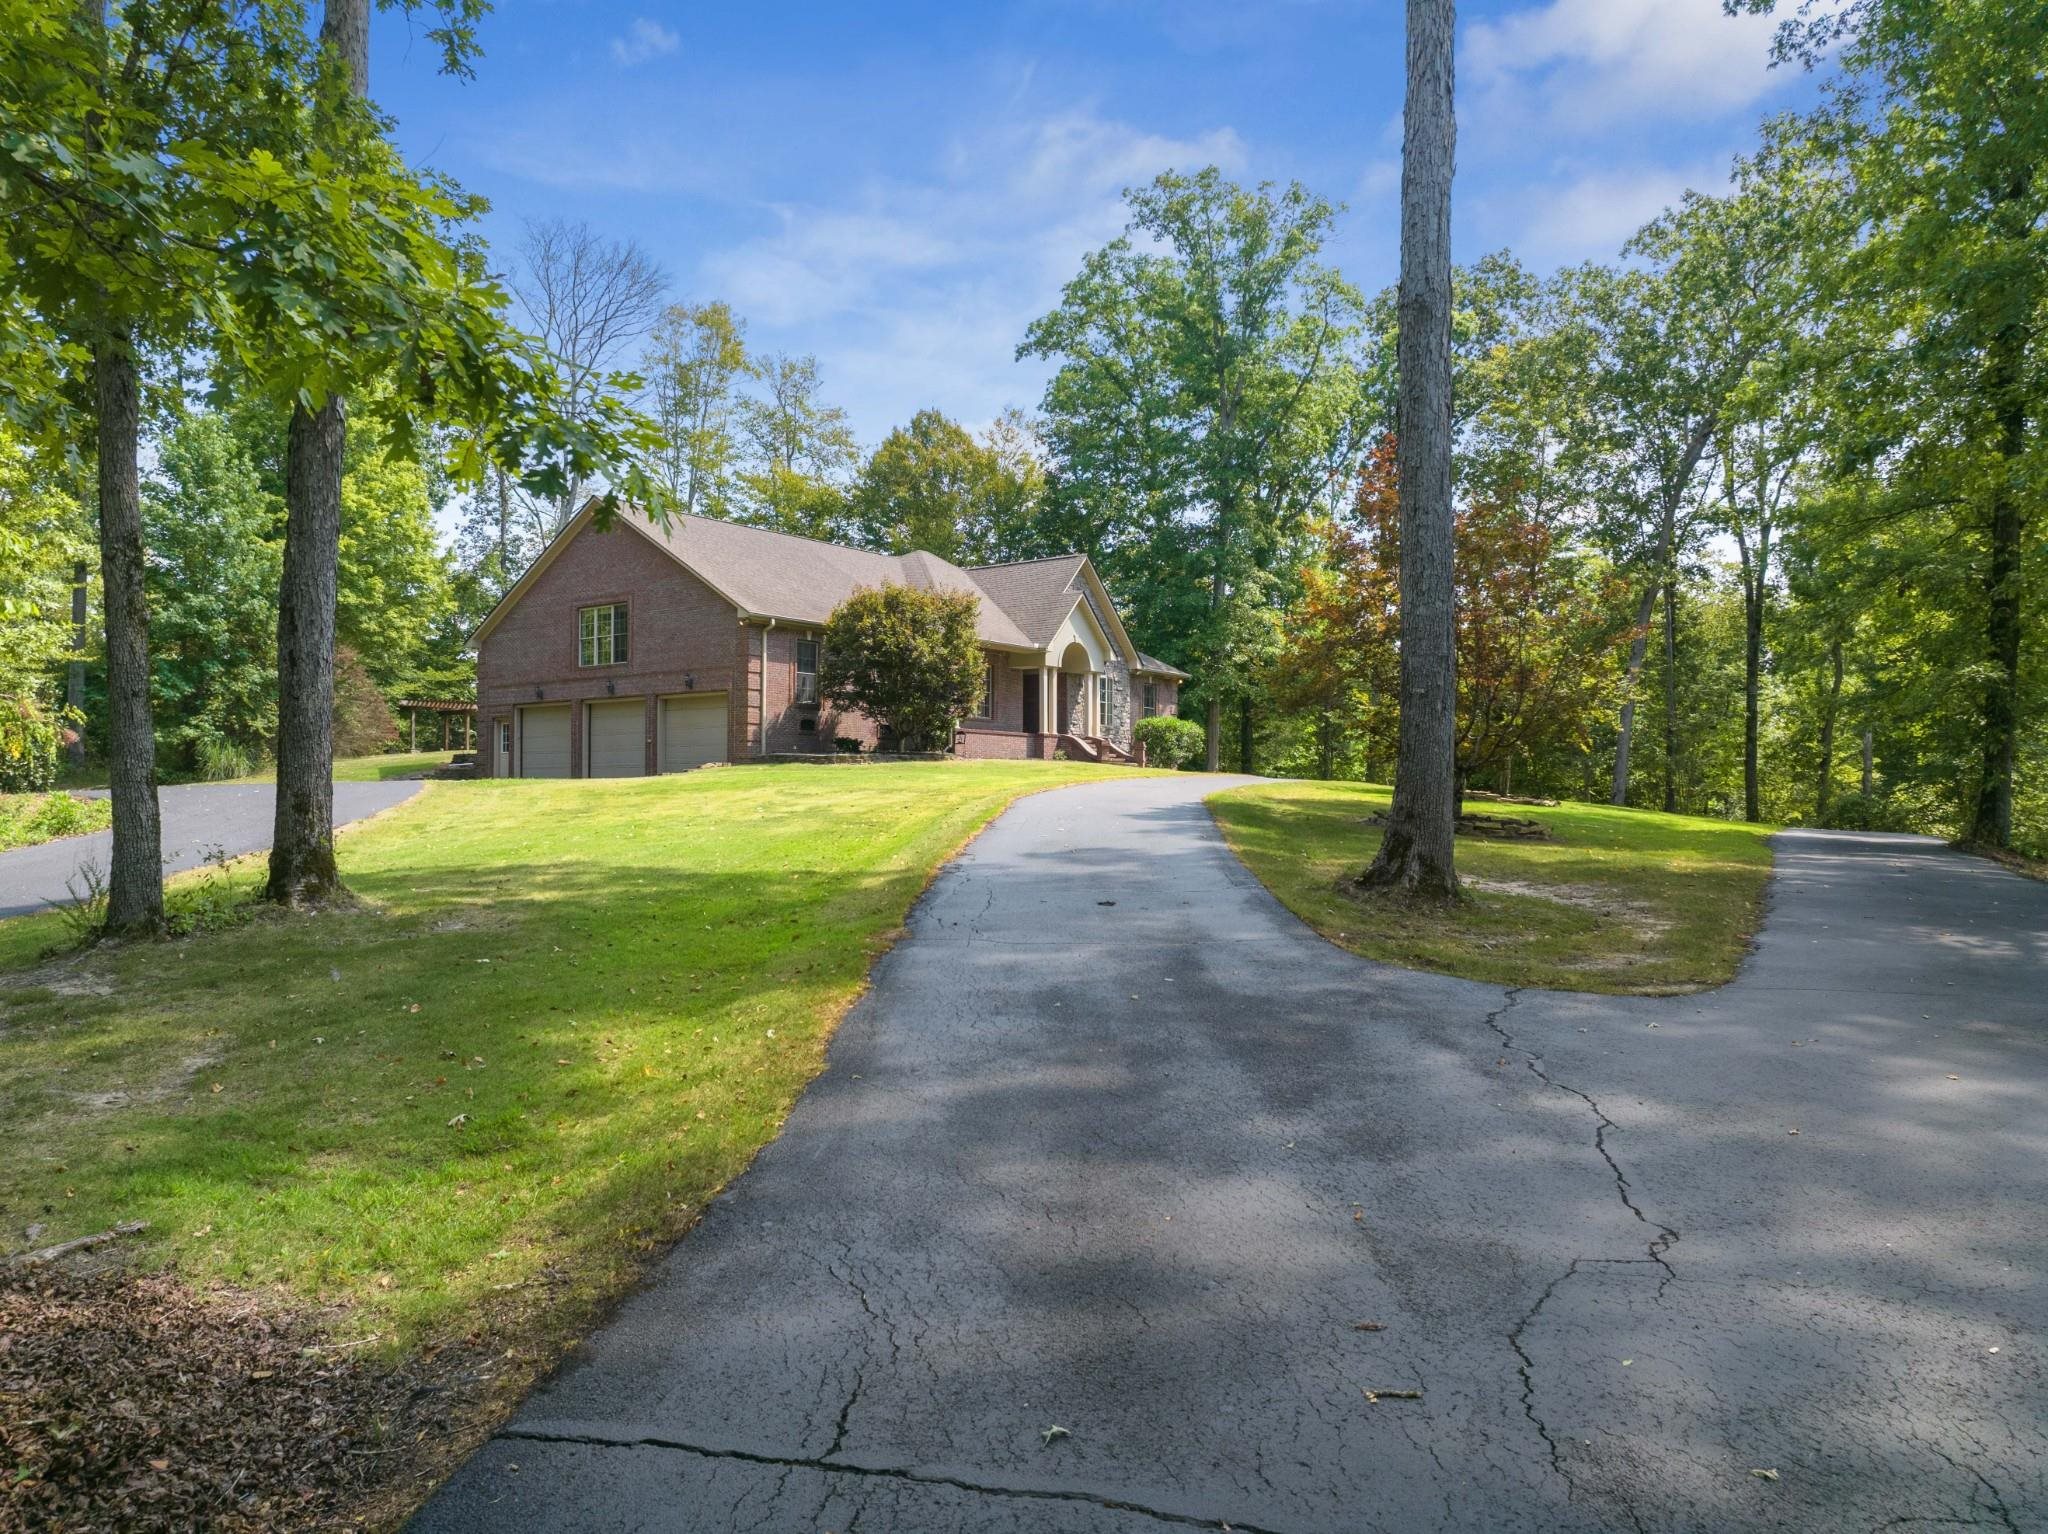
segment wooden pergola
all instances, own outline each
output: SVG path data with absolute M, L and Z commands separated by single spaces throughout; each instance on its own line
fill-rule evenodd
M 398 707 L 409 714 L 409 750 L 418 752 L 418 716 L 422 713 L 439 716 L 441 732 L 440 750 L 473 750 L 475 745 L 474 725 L 477 709 L 474 701 L 419 699 L 406 699 L 399 702 Z M 451 745 L 451 724 L 455 725 L 455 742 Z

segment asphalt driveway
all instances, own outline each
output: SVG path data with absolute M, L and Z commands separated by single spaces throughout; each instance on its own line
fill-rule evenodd
M 275 787 L 269 784 L 196 784 L 165 787 L 159 790 L 164 871 L 168 874 L 201 866 L 219 852 L 232 857 L 269 849 L 274 827 Z M 106 867 L 111 852 L 111 832 L 101 832 L 0 853 L 0 919 L 37 912 L 68 899 L 68 888 L 87 861 Z M 402 802 L 420 790 L 420 781 L 336 782 L 333 818 L 337 826 L 367 817 Z
M 1092 785 L 1023 799 L 937 880 L 783 1132 L 624 1307 L 418 1517 L 416 1530 L 906 1531 L 1827 1530 L 2048 1527 L 2048 889 L 1914 838 L 1787 833 L 1758 953 L 1727 989 L 1664 1001 L 1517 993 L 1374 966 L 1328 946 L 1294 921 L 1223 848 L 1199 799 L 1216 781 L 1185 777 Z

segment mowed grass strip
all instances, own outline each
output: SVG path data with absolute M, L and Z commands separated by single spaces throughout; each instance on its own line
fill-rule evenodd
M 1284 904 L 1328 938 L 1365 957 L 1497 984 L 1616 993 L 1668 993 L 1721 984 L 1733 977 L 1756 929 L 1771 865 L 1767 827 L 1583 804 L 1537 807 L 1470 802 L 1467 810 L 1538 820 L 1552 839 L 1510 843 L 1460 836 L 1455 855 L 1467 898 L 1454 909 L 1360 894 L 1352 885 L 1378 848 L 1382 833 L 1366 821 L 1389 807 L 1390 790 L 1369 785 L 1313 782 L 1263 785 L 1221 793 L 1207 801 L 1230 846 Z
M 43 844 L 49 841 L 104 830 L 111 822 L 111 801 L 78 797 L 63 791 L 44 793 L 0 794 L 0 851 Z
M 123 1249 L 130 1260 L 336 1307 L 341 1330 L 398 1349 L 481 1327 L 514 1337 L 614 1294 L 772 1135 L 822 1060 L 826 1039 L 936 866 L 1019 793 L 1121 774 L 1085 765 L 1022 763 L 730 768 L 650 781 L 435 783 L 409 804 L 343 835 L 343 872 L 363 907 L 309 917 L 260 913 L 239 925 L 174 941 L 38 959 L 64 933 L 51 915 L 0 923 L 0 1221 L 7 1248 L 46 1243 L 140 1218 L 150 1230 Z

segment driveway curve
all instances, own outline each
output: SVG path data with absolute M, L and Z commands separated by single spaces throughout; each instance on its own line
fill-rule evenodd
M 782 1133 L 633 1297 L 420 1514 L 415 1530 L 1235 1531 L 2048 1529 L 2048 889 L 1916 838 L 1786 833 L 1759 947 L 1736 983 L 1710 994 L 1650 1001 L 1510 991 L 1368 964 L 1322 942 L 1285 912 L 1223 847 L 1201 802 L 1213 777 L 1108 782 L 1023 799 L 936 880 Z
M 269 850 L 274 830 L 275 788 L 270 784 L 191 784 L 159 789 L 164 873 L 169 874 L 199 867 L 219 853 L 231 857 Z M 106 867 L 111 853 L 111 831 L 104 831 L 0 853 L 0 919 L 35 913 L 68 899 L 71 885 L 87 862 Z M 381 782 L 337 782 L 334 786 L 334 820 L 337 827 L 398 805 L 420 790 L 420 780 L 398 780 Z

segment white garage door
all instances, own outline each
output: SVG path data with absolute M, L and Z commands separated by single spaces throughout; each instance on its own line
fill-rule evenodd
M 645 774 L 645 739 L 644 700 L 637 698 L 630 700 L 587 704 L 588 746 L 587 775 L 593 777 L 641 776 Z
M 676 772 L 727 759 L 727 702 L 725 693 L 683 695 L 662 700 L 661 771 Z
M 567 778 L 570 774 L 570 749 L 571 709 L 567 704 L 543 707 L 529 707 L 520 709 L 520 776 L 531 778 Z

